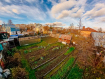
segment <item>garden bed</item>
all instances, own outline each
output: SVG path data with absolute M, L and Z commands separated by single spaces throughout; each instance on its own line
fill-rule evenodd
M 67 71 L 70 66 L 72 66 L 73 62 L 74 62 L 74 58 L 72 56 L 65 64 L 65 65 L 60 68 L 57 72 L 58 73 L 56 73 L 52 76 L 49 78 L 54 79 L 59 79 L 63 77 L 63 76 Z
M 50 49 L 46 51 L 46 55 L 44 56 L 43 56 L 42 55 L 38 61 L 34 61 L 33 65 L 30 66 L 33 68 L 34 68 L 43 63 L 57 56 L 63 54 L 61 53 L 64 49 L 65 48 L 55 50 L 54 51 L 52 47 L 51 49 Z M 43 58 L 42 60 L 41 57 L 43 57 Z M 54 48 L 55 48 L 55 47 L 54 46 Z
M 60 61 L 66 57 L 63 53 L 66 51 L 64 50 L 62 54 L 53 60 L 41 67 L 37 69 L 36 76 L 37 78 L 41 78 L 54 67 L 60 62 L 62 62 Z

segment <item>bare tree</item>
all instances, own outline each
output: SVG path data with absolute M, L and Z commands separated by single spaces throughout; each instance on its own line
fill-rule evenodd
M 102 28 L 100 27 L 98 30 L 98 32 L 102 32 Z
M 74 24 L 73 23 L 71 24 L 70 25 L 69 29 L 74 29 Z
M 82 25 L 81 19 L 80 17 L 79 23 L 78 27 L 79 25 L 79 29 L 81 29 Z
M 8 25 L 12 25 L 12 23 L 13 25 L 12 20 L 8 20 Z

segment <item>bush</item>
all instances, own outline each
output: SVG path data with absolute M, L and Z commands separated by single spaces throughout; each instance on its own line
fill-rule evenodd
M 17 50 L 18 49 L 15 48 L 11 49 L 7 51 L 8 56 L 13 56 L 14 54 Z
M 13 79 L 28 79 L 28 75 L 27 77 L 28 74 L 25 69 L 26 68 L 15 67 L 17 68 L 11 68 L 12 76 Z
M 9 57 L 8 56 L 5 64 L 6 68 L 11 68 L 16 67 L 20 64 L 17 58 Z
M 21 57 L 19 53 L 15 53 L 13 57 L 13 58 L 18 60 L 20 62 L 21 61 Z

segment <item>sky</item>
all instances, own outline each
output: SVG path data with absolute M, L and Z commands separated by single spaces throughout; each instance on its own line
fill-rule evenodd
M 54 23 L 59 26 L 68 27 L 72 23 L 75 25 L 73 26 L 78 26 L 79 21 L 80 17 L 82 21 L 82 25 L 86 27 L 90 27 L 96 29 L 101 27 L 101 28 L 105 29 L 105 0 L 0 0 L 0 24 L 5 23 L 3 22 L 7 23 L 10 18 L 14 24 L 24 24 L 35 23 L 50 24 Z

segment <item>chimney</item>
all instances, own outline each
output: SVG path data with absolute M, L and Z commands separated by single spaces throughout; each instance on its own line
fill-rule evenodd
M 83 26 L 83 29 L 85 29 L 85 26 Z

